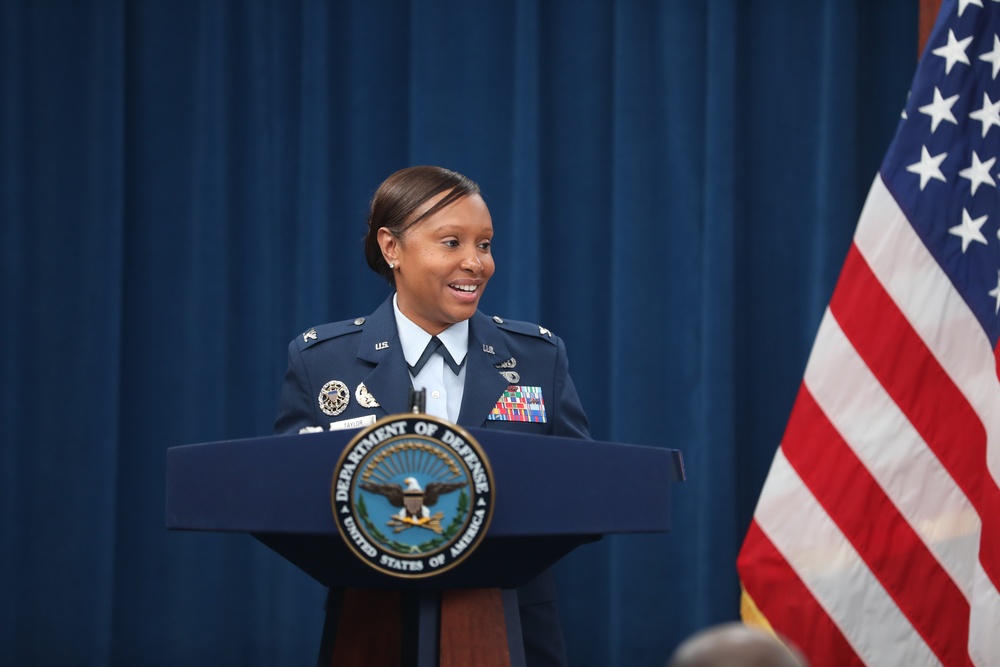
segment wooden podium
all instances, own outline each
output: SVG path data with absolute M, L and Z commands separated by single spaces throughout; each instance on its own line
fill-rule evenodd
M 452 569 L 425 579 L 400 579 L 375 570 L 348 551 L 332 515 L 330 493 L 332 473 L 343 450 L 356 432 L 339 431 L 293 436 L 278 436 L 171 447 L 167 452 L 166 483 L 166 526 L 170 529 L 249 533 L 331 590 L 320 654 L 320 664 L 411 665 L 524 665 L 515 588 L 534 578 L 576 547 L 607 534 L 663 532 L 670 531 L 671 483 L 685 479 L 681 455 L 675 450 L 480 429 L 467 429 L 485 450 L 493 470 L 496 493 L 493 518 L 485 538 L 468 558 Z

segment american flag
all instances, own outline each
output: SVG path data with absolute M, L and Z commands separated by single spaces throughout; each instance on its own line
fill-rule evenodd
M 822 320 L 787 427 L 764 486 L 737 563 L 744 590 L 743 617 L 750 624 L 767 624 L 804 651 L 814 666 L 1000 665 L 1000 391 L 998 349 L 1000 298 L 1000 164 L 1000 5 L 997 0 L 946 0 L 919 64 L 900 125 L 867 198 L 842 273 Z

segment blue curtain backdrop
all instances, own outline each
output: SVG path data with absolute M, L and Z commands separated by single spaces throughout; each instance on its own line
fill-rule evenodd
M 482 306 L 489 313 L 539 322 L 563 336 L 595 438 L 683 449 L 690 481 L 674 489 L 675 529 L 670 535 L 622 536 L 579 548 L 557 567 L 565 628 L 573 665 L 661 665 L 680 639 L 707 624 L 737 618 L 739 589 L 734 562 L 868 187 L 897 124 L 917 56 L 917 0 L 618 0 L 498 0 L 493 2 L 266 0 L 0 0 L 0 663 L 7 665 L 309 665 L 318 650 L 323 590 L 248 536 L 166 532 L 164 528 L 164 456 L 173 445 L 270 434 L 289 339 L 312 325 L 369 313 L 388 290 L 365 266 L 360 245 L 367 202 L 380 180 L 402 166 L 431 163 L 458 169 L 481 183 L 495 223 L 497 271 Z

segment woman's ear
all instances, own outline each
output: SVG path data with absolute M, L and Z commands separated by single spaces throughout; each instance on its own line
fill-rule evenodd
M 398 263 L 398 256 L 399 241 L 387 227 L 381 227 L 377 233 L 378 242 L 383 256 L 387 263 L 392 264 Z

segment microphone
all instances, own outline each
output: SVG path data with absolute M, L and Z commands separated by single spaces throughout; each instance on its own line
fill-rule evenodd
M 418 390 L 410 388 L 409 397 L 410 412 L 417 414 L 425 412 L 426 400 L 426 390 L 422 388 Z

